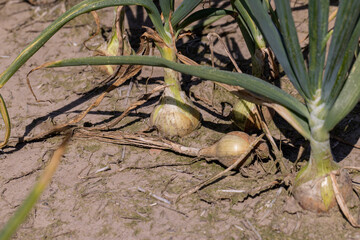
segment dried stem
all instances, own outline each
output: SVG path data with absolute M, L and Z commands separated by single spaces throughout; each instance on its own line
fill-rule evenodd
M 334 171 L 330 173 L 330 175 L 332 182 L 333 190 L 335 194 L 336 199 L 339 206 L 344 215 L 353 227 L 360 228 L 360 225 L 351 214 L 341 193 L 339 189 L 339 186 L 337 182 L 336 177 L 335 175 L 337 171 Z
M 74 134 L 74 137 L 83 138 L 88 138 L 95 139 L 99 141 L 111 143 L 136 146 L 150 148 L 166 150 L 170 150 L 177 153 L 189 156 L 196 157 L 199 155 L 200 148 L 187 147 L 180 144 L 175 143 L 168 140 L 159 138 L 149 137 L 145 135 L 137 134 L 129 134 L 118 131 L 113 133 L 106 132 L 92 131 L 85 129 L 77 129 Z
M 279 165 L 281 172 L 286 175 L 290 173 L 289 172 L 283 160 L 283 155 L 282 153 L 277 146 L 273 138 L 265 120 L 265 119 L 259 106 L 257 106 L 256 110 L 256 114 L 261 124 L 262 129 L 270 143 L 274 152 L 276 159 L 276 161 Z

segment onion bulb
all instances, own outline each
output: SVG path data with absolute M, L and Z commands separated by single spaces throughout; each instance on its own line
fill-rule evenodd
M 261 124 L 256 114 L 257 108 L 256 104 L 250 102 L 242 99 L 240 99 L 234 104 L 231 116 L 233 123 L 243 131 L 248 132 L 259 130 L 261 129 Z M 272 119 L 274 112 L 266 107 L 262 107 L 262 112 L 265 119 L 268 124 Z
M 169 88 L 165 88 L 160 104 L 156 106 L 150 117 L 151 125 L 155 127 L 164 137 L 170 138 L 178 136 L 182 137 L 192 132 L 200 126 L 201 120 L 201 115 L 189 98 L 185 94 L 182 90 L 175 93 Z
M 255 130 L 261 129 L 261 125 L 260 122 L 255 113 L 256 109 L 256 105 L 255 104 L 242 99 L 239 99 L 234 105 L 232 113 L 232 119 L 233 123 L 237 126 L 243 131 L 247 132 Z
M 294 197 L 302 208 L 314 212 L 326 212 L 337 205 L 335 194 L 333 190 L 332 181 L 330 176 L 316 173 L 315 168 L 307 164 L 299 173 L 295 181 L 293 189 L 293 193 Z M 346 171 L 340 171 L 340 174 L 337 178 L 337 182 L 339 186 L 339 190 L 341 194 L 345 201 L 349 200 L 353 191 L 352 186 L 352 182 L 349 175 Z M 338 166 L 334 166 L 333 170 L 337 170 Z
M 117 56 L 119 53 L 119 44 L 120 44 L 117 36 L 115 27 L 113 27 L 112 33 L 110 39 L 106 42 L 102 43 L 95 51 L 95 56 Z M 113 74 L 117 66 L 115 65 L 102 65 L 94 67 L 105 73 L 109 75 Z
M 200 150 L 199 155 L 210 158 L 214 158 L 218 160 L 222 164 L 227 167 L 231 166 L 243 153 L 247 152 L 254 137 L 248 135 L 247 133 L 239 131 L 235 131 L 227 134 L 214 144 L 209 147 L 204 148 Z M 260 144 L 259 148 L 264 154 L 267 150 L 268 155 L 268 150 L 267 146 L 265 142 Z M 251 154 L 245 161 L 242 165 L 243 166 L 249 165 L 253 159 L 253 157 Z

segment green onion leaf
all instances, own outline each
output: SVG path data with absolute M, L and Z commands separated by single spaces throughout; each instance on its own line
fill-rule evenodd
M 309 3 L 309 82 L 310 90 L 313 96 L 317 89 L 321 87 L 322 81 L 323 73 L 326 51 L 327 36 L 328 26 L 329 4 L 329 0 L 310 0 Z M 325 40 L 325 42 L 322 41 Z
M 276 27 L 271 18 L 268 14 L 264 9 L 260 1 L 248 0 L 242 0 L 244 5 L 248 11 L 252 18 L 257 24 L 266 40 L 270 46 L 274 53 L 290 80 L 303 98 L 308 99 L 308 91 L 303 89 L 299 81 L 294 72 L 294 70 L 289 59 L 292 56 L 288 56 L 285 47 L 282 36 Z
M 345 1 L 340 1 L 340 4 L 336 19 L 334 30 L 329 50 L 324 76 L 324 81 L 322 87 L 322 98 L 325 103 L 329 109 L 336 99 L 346 80 L 346 77 L 352 62 L 353 62 L 355 50 L 357 48 L 357 44 L 360 34 L 360 0 L 347 0 Z
M 329 112 L 325 120 L 324 127 L 329 131 L 333 129 L 356 105 L 360 100 L 360 57 L 358 57 L 352 68 L 352 70 L 345 84 L 335 102 Z
M 44 64 L 43 67 L 62 67 L 69 66 L 92 65 L 111 65 L 124 64 L 143 65 L 163 67 L 169 68 L 182 73 L 187 74 L 214 81 L 242 87 L 255 93 L 265 97 L 288 108 L 301 117 L 308 120 L 309 113 L 305 105 L 289 94 L 277 87 L 260 79 L 247 74 L 225 71 L 206 66 L 195 66 L 176 63 L 159 57 L 143 56 L 95 56 L 97 57 L 78 58 L 62 60 Z
M 308 83 L 309 82 L 308 78 L 307 69 L 305 68 L 305 64 L 301 49 L 299 43 L 295 26 L 289 1 L 275 0 L 277 9 L 276 10 L 279 19 L 281 31 L 283 38 L 283 42 L 287 52 L 288 58 L 290 64 L 293 69 L 295 76 L 300 86 L 307 97 L 308 100 L 311 95 L 310 94 Z
M 179 24 L 177 25 L 179 26 L 175 27 L 174 28 L 177 33 L 191 24 L 199 20 L 202 20 L 208 18 L 220 16 L 224 16 L 229 15 L 234 16 L 236 13 L 233 11 L 225 9 L 213 8 L 206 8 L 208 9 L 203 9 L 195 12 L 190 15 Z
M 191 14 L 189 13 L 203 1 L 200 0 L 183 0 L 176 10 L 174 12 L 172 16 L 171 21 L 172 26 L 175 26 L 181 21 L 188 15 Z

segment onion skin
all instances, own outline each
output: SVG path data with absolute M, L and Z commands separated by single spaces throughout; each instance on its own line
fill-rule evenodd
M 235 132 L 231 132 L 222 137 L 221 139 L 211 146 L 206 148 L 204 148 L 200 151 L 200 155 L 208 157 L 217 157 L 221 158 L 228 157 L 237 157 L 241 155 L 242 153 L 246 152 L 250 144 L 249 140 L 250 136 L 243 132 L 237 131 Z

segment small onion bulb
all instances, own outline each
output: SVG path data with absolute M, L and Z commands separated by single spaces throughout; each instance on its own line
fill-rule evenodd
M 227 167 L 231 166 L 241 155 L 247 151 L 250 146 L 251 140 L 252 137 L 244 132 L 236 131 L 227 134 L 214 144 L 209 147 L 204 148 L 200 150 L 199 155 L 210 158 L 214 158 L 218 160 L 222 164 Z M 250 164 L 252 160 L 251 155 L 246 161 L 244 165 Z
M 259 121 L 255 113 L 256 109 L 256 105 L 255 104 L 242 99 L 239 99 L 235 104 L 233 108 L 232 115 L 232 120 L 235 125 L 239 127 L 242 131 L 246 131 L 247 132 L 249 131 L 261 129 L 261 126 Z
M 113 33 L 112 33 L 111 37 L 108 42 L 105 42 L 100 45 L 96 50 L 94 55 L 97 56 L 117 56 L 119 52 L 119 41 L 117 37 L 115 29 L 113 29 Z M 105 73 L 109 75 L 112 75 L 114 72 L 117 66 L 115 65 L 101 65 L 99 66 L 95 66 L 95 68 L 100 70 L 100 71 Z
M 253 103 L 242 99 L 240 99 L 234 104 L 233 108 L 231 118 L 234 124 L 239 127 L 241 131 L 250 132 L 262 129 L 261 128 L 261 124 L 259 119 L 256 113 L 257 109 L 257 105 Z M 265 119 L 268 124 L 272 119 L 274 112 L 266 107 L 262 107 L 262 112 Z

